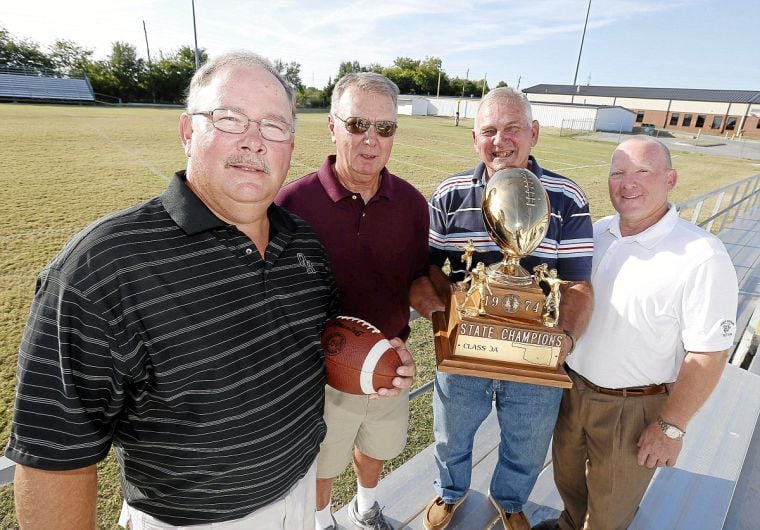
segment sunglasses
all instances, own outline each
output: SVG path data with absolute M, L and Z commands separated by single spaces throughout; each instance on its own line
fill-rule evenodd
M 345 119 L 333 114 L 333 116 L 343 122 L 347 131 L 353 134 L 365 134 L 373 125 L 378 135 L 382 137 L 392 137 L 395 133 L 398 127 L 397 122 L 386 120 L 380 120 L 373 122 L 367 119 L 356 117 L 349 117 Z

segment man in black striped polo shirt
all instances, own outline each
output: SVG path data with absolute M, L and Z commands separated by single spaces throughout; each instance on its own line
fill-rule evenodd
M 180 132 L 188 159 L 187 170 L 176 174 L 161 197 L 102 219 L 76 236 L 41 274 L 19 353 L 17 398 L 7 456 L 17 462 L 15 486 L 18 520 L 27 528 L 95 528 L 96 465 L 113 445 L 121 467 L 125 503 L 120 523 L 131 528 L 168 528 L 181 525 L 221 528 L 304 528 L 314 524 L 314 460 L 326 430 L 322 418 L 325 382 L 319 337 L 325 319 L 336 312 L 336 291 L 324 249 L 311 228 L 271 202 L 289 171 L 295 114 L 293 90 L 265 59 L 247 52 L 232 52 L 206 63 L 192 78 L 186 112 L 180 117 Z

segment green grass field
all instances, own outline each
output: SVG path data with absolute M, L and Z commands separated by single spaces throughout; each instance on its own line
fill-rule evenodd
M 3 153 L 0 174 L 4 218 L 0 228 L 0 442 L 4 446 L 8 438 L 13 404 L 16 354 L 32 296 L 37 273 L 77 231 L 106 213 L 159 195 L 172 173 L 185 165 L 177 130 L 179 109 L 141 109 L 1 104 L 0 109 L 0 145 Z M 459 128 L 444 118 L 414 118 L 402 116 L 389 169 L 408 179 L 427 197 L 444 176 L 472 167 L 477 161 L 470 135 L 471 122 L 463 120 Z M 614 144 L 586 140 L 581 137 L 561 138 L 557 130 L 544 130 L 534 153 L 543 166 L 571 177 L 587 191 L 594 219 L 612 212 L 606 189 L 607 166 Z M 674 153 L 674 164 L 680 171 L 680 181 L 672 199 L 679 202 L 757 173 L 750 161 L 719 158 L 690 153 Z M 296 148 L 289 177 L 294 178 L 318 168 L 326 155 L 333 152 L 323 113 L 299 114 Z M 115 463 L 111 457 L 100 468 L 99 528 L 114 528 L 121 500 Z M 408 450 L 386 467 L 389 471 L 432 441 L 429 394 L 414 402 Z M 410 344 L 419 361 L 418 385 L 430 379 L 434 371 L 430 327 L 424 322 L 415 322 Z M 0 528 L 15 528 L 11 486 L 0 490 Z M 334 498 L 336 505 L 344 504 L 352 494 L 353 477 L 349 471 L 340 480 Z

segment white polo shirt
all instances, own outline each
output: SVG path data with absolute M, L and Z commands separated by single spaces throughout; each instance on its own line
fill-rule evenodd
M 594 224 L 594 253 L 592 275 L 595 305 L 588 328 L 567 361 L 572 369 L 597 385 L 612 388 L 621 388 L 675 382 L 686 351 L 701 352 L 723 351 L 733 344 L 738 298 L 738 288 L 735 270 L 722 242 L 715 236 L 678 217 L 675 207 L 671 205 L 666 215 L 656 224 L 639 234 L 623 237 L 620 232 L 618 215 L 602 218 Z

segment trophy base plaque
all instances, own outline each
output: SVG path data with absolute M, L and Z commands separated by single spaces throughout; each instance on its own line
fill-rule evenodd
M 468 303 L 463 292 L 454 290 L 448 279 L 431 278 L 445 302 L 445 311 L 434 313 L 432 317 L 437 365 L 438 370 L 457 374 L 567 388 L 572 387 L 572 382 L 558 362 L 562 342 L 565 338 L 564 332 L 555 328 L 537 325 L 535 320 L 540 318 L 539 301 L 544 300 L 540 287 L 509 287 L 493 286 L 492 294 L 486 295 L 485 304 L 490 313 L 494 309 L 503 314 L 516 314 L 525 319 L 489 315 L 483 316 L 460 316 L 459 308 Z

